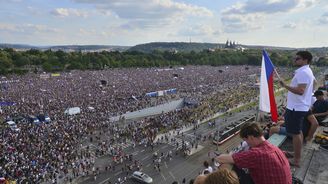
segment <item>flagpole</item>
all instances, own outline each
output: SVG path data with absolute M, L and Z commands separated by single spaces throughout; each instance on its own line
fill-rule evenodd
M 275 67 L 274 70 L 279 80 L 281 80 L 280 76 L 277 71 Z

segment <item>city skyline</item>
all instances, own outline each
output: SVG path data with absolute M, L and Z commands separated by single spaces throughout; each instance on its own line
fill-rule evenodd
M 222 1 L 204 0 L 200 1 L 194 0 L 140 0 L 136 1 L 128 0 L 62 0 L 58 1 L 52 0 L 0 0 L 0 43 L 27 44 L 40 46 L 51 45 L 114 45 L 131 46 L 144 43 L 153 42 L 198 42 L 223 43 L 227 40 L 234 40 L 241 44 L 292 47 L 317 47 L 328 46 L 328 39 L 326 35 L 328 28 L 328 2 L 321 0 L 241 0 Z

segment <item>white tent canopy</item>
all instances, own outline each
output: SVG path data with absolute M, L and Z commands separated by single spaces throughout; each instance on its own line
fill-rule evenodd
M 64 114 L 69 115 L 73 115 L 81 113 L 81 111 L 80 107 L 73 107 L 71 108 L 67 108 L 64 112 Z

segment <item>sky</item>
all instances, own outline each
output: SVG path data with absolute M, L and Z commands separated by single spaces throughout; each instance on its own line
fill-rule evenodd
M 248 45 L 264 45 L 290 47 L 319 47 L 328 46 L 328 0 L 0 0 L 0 43 L 27 44 L 39 46 L 56 45 L 70 45 L 74 44 L 81 45 L 93 44 L 100 45 L 112 45 L 133 46 L 137 44 L 152 42 L 199 42 L 224 43 L 229 40 Z

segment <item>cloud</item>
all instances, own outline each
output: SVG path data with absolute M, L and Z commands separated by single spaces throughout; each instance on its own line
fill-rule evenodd
M 288 22 L 290 23 L 287 23 L 283 25 L 282 24 L 282 28 L 290 29 L 294 29 L 298 26 L 294 23 L 292 22 Z
M 129 25 L 121 25 L 124 27 L 128 27 L 132 29 L 141 28 L 157 27 L 159 25 L 169 25 L 173 23 L 181 20 L 186 17 L 190 16 L 203 17 L 210 17 L 214 14 L 209 10 L 207 8 L 188 4 L 175 2 L 172 0 L 137 0 L 139 1 L 131 0 L 113 0 L 109 1 L 103 0 L 74 0 L 75 2 L 82 3 L 86 3 L 94 5 L 99 11 L 104 12 L 108 11 L 112 14 L 115 14 L 118 18 L 123 19 L 127 21 Z
M 245 3 L 240 3 L 233 6 L 223 11 L 223 14 L 242 14 L 261 13 L 268 14 L 280 12 L 285 12 L 289 11 L 294 8 L 299 4 L 299 0 L 249 0 Z
M 323 0 L 299 0 L 299 4 L 298 4 L 297 8 L 304 9 L 312 7 L 319 4 L 320 3 L 325 1 Z
M 181 36 L 209 36 L 218 35 L 220 34 L 220 30 L 217 30 L 212 27 L 212 26 L 205 24 L 200 24 L 196 25 L 190 26 L 186 28 L 184 28 L 178 31 L 177 35 Z
M 280 13 L 289 13 L 292 11 L 303 11 L 304 9 L 312 7 L 321 0 L 248 0 L 242 3 L 237 3 L 225 9 L 221 12 L 222 18 L 221 16 L 221 21 L 223 25 L 223 29 L 227 32 L 246 32 L 252 30 L 261 29 L 263 24 L 269 15 Z M 286 24 L 282 26 L 285 28 L 294 28 L 297 26 L 294 24 Z
M 8 32 L 12 31 L 16 31 L 16 30 L 15 26 L 10 24 L 0 23 L 0 31 L 10 31 Z
M 33 34 L 42 33 L 59 33 L 60 31 L 60 30 L 56 28 L 52 28 L 45 25 L 26 24 L 19 25 L 9 24 L 8 24 L 0 24 L 0 31 L 10 32 L 23 33 Z
M 62 17 L 76 16 L 77 17 L 87 17 L 88 15 L 89 14 L 85 11 L 71 8 L 57 8 L 53 10 L 50 13 L 55 16 Z
M 324 13 L 318 20 L 318 23 L 322 25 L 322 24 L 327 25 L 328 23 L 328 13 Z
M 221 23 L 222 21 L 224 31 L 229 33 L 246 32 L 251 30 L 255 30 L 263 28 L 261 22 L 263 22 L 265 18 L 266 17 L 262 14 L 250 14 L 244 15 L 232 14 L 230 15 L 223 15 L 221 19 Z
M 84 36 L 88 36 L 96 34 L 98 32 L 94 29 L 90 29 L 88 30 L 81 28 L 79 30 L 79 35 Z

